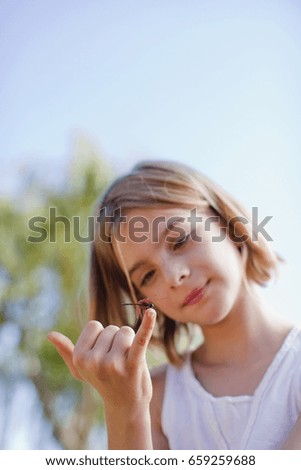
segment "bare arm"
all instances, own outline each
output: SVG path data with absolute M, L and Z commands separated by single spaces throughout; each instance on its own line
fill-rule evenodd
M 301 448 L 301 414 L 300 414 L 297 420 L 295 425 L 292 430 L 282 447 L 282 450 L 300 450 Z
M 164 395 L 165 382 L 166 372 L 166 366 L 162 366 L 157 368 L 152 371 L 152 376 L 153 394 L 150 407 L 151 419 L 151 424 L 153 445 L 154 449 L 161 450 L 169 450 L 169 444 L 167 439 L 163 432 L 162 427 L 161 418 L 162 420 L 162 407 Z
M 128 327 L 109 326 L 105 329 L 98 321 L 92 321 L 87 324 L 74 347 L 70 339 L 59 333 L 53 332 L 47 336 L 54 345 L 71 372 L 75 377 L 92 385 L 99 393 L 103 399 L 107 426 L 109 449 L 152 449 L 151 425 L 150 420 L 150 402 L 152 394 L 152 385 L 145 355 L 147 347 L 151 337 L 155 322 L 155 312 L 152 308 L 145 312 L 142 323 L 136 335 L 132 329 Z
M 133 410 L 128 409 L 112 408 L 106 407 L 105 409 L 108 437 L 108 449 L 113 450 L 153 450 L 153 445 L 151 431 L 151 425 L 149 407 L 143 405 L 140 409 L 137 405 Z

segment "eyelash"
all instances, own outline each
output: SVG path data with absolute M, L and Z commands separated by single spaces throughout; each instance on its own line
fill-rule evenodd
M 173 251 L 175 251 L 185 245 L 190 238 L 191 237 L 191 233 L 189 233 L 185 235 L 186 236 L 179 239 L 177 239 L 173 244 L 172 242 L 172 247 Z M 147 272 L 145 276 L 143 278 L 141 283 L 141 287 L 145 286 L 152 277 L 154 272 L 156 271 L 152 270 L 148 272 Z
M 146 285 L 147 283 L 151 278 L 154 272 L 154 270 L 150 271 L 143 277 L 141 284 L 141 287 Z M 151 275 L 150 277 L 149 279 L 149 275 Z
M 174 251 L 185 245 L 188 240 L 190 239 L 191 233 L 188 233 L 183 237 L 179 239 L 176 240 L 173 244 L 173 249 Z

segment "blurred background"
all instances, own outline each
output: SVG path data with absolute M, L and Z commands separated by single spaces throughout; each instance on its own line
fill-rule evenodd
M 0 449 L 49 449 L 106 448 L 106 440 L 101 403 L 91 390 L 72 379 L 56 353 L 46 339 L 47 332 L 55 327 L 75 339 L 85 319 L 87 268 L 89 243 L 65 242 L 64 223 L 56 224 L 56 242 L 28 243 L 27 236 L 33 235 L 28 226 L 29 219 L 34 216 L 47 217 L 44 227 L 49 230 L 49 207 L 55 207 L 58 215 L 69 217 L 80 216 L 82 237 L 88 233 L 85 222 L 98 195 L 111 179 L 129 170 L 140 159 L 170 159 L 186 163 L 205 173 L 239 198 L 248 208 L 259 207 L 259 221 L 268 215 L 273 217 L 265 228 L 273 239 L 272 247 L 286 259 L 277 282 L 262 292 L 287 318 L 299 323 L 300 313 L 299 281 L 301 260 L 300 241 L 301 225 L 299 204 L 301 197 L 300 181 L 301 115 L 301 3 L 297 0 L 106 0 L 0 0 L 0 210 Z

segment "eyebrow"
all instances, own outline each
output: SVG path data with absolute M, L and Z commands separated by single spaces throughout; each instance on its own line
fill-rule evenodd
M 163 230 L 162 231 L 159 237 L 159 244 L 162 239 L 168 232 L 172 230 L 172 227 L 178 222 L 183 222 L 183 217 L 172 217 L 173 221 Z M 128 271 L 131 278 L 133 274 L 133 273 L 139 269 L 144 265 L 148 263 L 149 262 L 145 259 L 144 259 L 137 261 Z

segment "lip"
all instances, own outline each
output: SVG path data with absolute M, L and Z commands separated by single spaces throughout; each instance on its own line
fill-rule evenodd
M 208 283 L 206 283 L 204 287 L 200 288 L 196 288 L 191 291 L 185 299 L 184 304 L 184 306 L 193 305 L 197 304 L 203 297 L 205 288 Z

